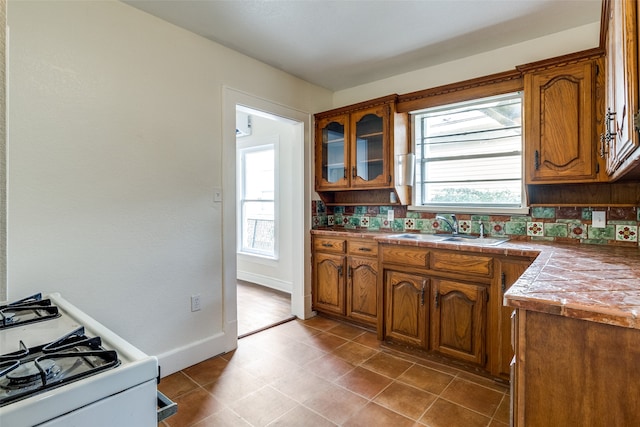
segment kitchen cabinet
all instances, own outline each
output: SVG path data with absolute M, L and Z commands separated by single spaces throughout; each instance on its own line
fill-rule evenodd
M 605 1 L 603 16 L 605 32 L 607 85 L 606 90 L 606 115 L 603 126 L 603 140 L 607 154 L 607 171 L 614 180 L 620 178 L 631 170 L 637 168 L 640 161 L 639 138 L 638 126 L 640 128 L 638 66 L 639 48 L 638 2 L 633 0 L 621 0 L 619 1 Z M 634 126 L 634 115 L 637 121 Z
M 313 241 L 314 252 L 313 255 L 313 309 L 327 313 L 333 314 L 344 315 L 346 306 L 345 301 L 346 247 L 346 240 L 342 238 L 332 238 L 316 237 Z
M 516 345 L 512 399 L 512 423 L 515 427 L 560 426 L 640 426 L 640 375 L 637 366 L 640 355 L 640 330 L 523 309 L 516 309 L 517 328 L 515 336 Z
M 598 155 L 599 139 L 597 135 L 596 122 L 597 108 L 602 99 L 604 73 L 601 50 L 593 50 L 576 55 L 565 56 L 518 67 L 524 74 L 524 104 L 525 178 L 527 184 L 546 183 L 573 183 L 596 182 L 607 178 L 598 163 L 600 159 Z
M 371 240 L 349 239 L 347 242 L 348 251 L 347 268 L 348 272 L 347 277 L 347 293 L 346 300 L 347 308 L 346 317 L 375 326 L 377 325 L 378 317 L 379 303 L 381 299 L 381 293 L 378 287 L 378 277 L 377 242 Z
M 328 314 L 335 315 L 367 325 L 376 326 L 378 322 L 378 312 L 381 299 L 381 292 L 378 286 L 378 279 L 377 242 L 372 240 L 320 237 L 314 236 L 313 243 L 313 309 Z
M 386 270 L 384 280 L 386 292 L 386 309 L 384 325 L 384 336 L 390 339 L 415 346 L 424 349 L 428 348 L 428 335 L 427 323 L 429 308 L 428 298 L 429 294 L 429 278 L 420 274 L 408 273 L 392 270 Z
M 486 355 L 485 350 L 486 305 L 487 295 L 486 286 L 441 279 L 432 279 L 433 293 L 433 305 L 431 326 L 432 346 L 433 350 L 462 360 L 480 365 L 484 364 Z
M 396 182 L 395 172 L 396 156 L 406 154 L 409 147 L 408 113 L 397 113 L 395 107 L 397 95 L 393 95 L 317 114 L 315 114 L 315 189 L 326 204 L 352 205 L 357 204 L 409 204 L 409 183 Z
M 510 380 L 510 365 L 514 355 L 512 339 L 512 317 L 514 312 L 513 308 L 503 305 L 504 294 L 523 273 L 529 266 L 533 260 L 529 258 L 512 257 L 508 258 L 496 258 L 496 270 L 500 272 L 496 277 L 495 285 L 492 288 L 492 300 L 496 302 L 496 309 L 491 312 L 494 316 L 490 320 L 489 327 L 493 332 L 490 336 L 496 343 L 492 346 L 493 352 L 490 357 L 491 361 L 491 366 L 490 370 L 493 374 L 506 380 Z

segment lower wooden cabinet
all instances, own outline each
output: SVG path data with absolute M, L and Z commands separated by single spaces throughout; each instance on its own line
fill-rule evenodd
M 344 255 L 325 253 L 315 253 L 313 267 L 314 275 L 314 282 L 313 303 L 314 309 L 334 314 L 345 315 L 345 288 L 346 256 Z
M 426 276 L 415 274 L 410 274 L 392 270 L 386 270 L 384 278 L 386 298 L 386 309 L 384 325 L 384 337 L 426 349 L 428 345 L 428 336 L 427 321 L 429 310 L 429 280 Z
M 486 359 L 485 345 L 486 335 L 486 317 L 487 286 L 440 279 L 432 279 L 433 305 L 431 321 L 432 350 L 469 362 L 482 365 Z
M 347 295 L 347 310 L 346 315 L 351 318 L 362 322 L 371 324 L 376 326 L 378 317 L 378 307 L 379 295 L 377 281 L 377 258 L 370 258 L 353 256 L 349 256 L 348 260 Z

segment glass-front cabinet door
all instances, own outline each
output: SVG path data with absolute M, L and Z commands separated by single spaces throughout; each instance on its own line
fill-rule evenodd
M 389 131 L 389 114 L 387 105 L 360 111 L 351 114 L 351 145 L 350 154 L 352 161 L 350 174 L 351 174 L 351 187 L 374 187 L 387 186 L 390 182 L 391 177 L 388 158 L 389 143 L 387 143 Z
M 349 126 L 348 115 L 326 118 L 318 121 L 316 131 L 321 137 L 320 143 L 316 145 L 316 187 L 318 190 L 329 189 L 341 189 L 349 187 L 349 150 L 347 138 L 349 134 Z

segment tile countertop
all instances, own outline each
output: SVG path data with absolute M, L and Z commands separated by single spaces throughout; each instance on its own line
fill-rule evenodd
M 505 294 L 505 304 L 512 307 L 558 315 L 636 329 L 640 328 L 640 252 L 638 248 L 603 245 L 564 245 L 556 243 L 510 241 L 497 246 L 478 246 L 442 241 L 435 242 L 398 239 L 387 233 L 340 231 L 324 229 L 313 229 L 312 234 L 331 236 L 346 236 L 354 238 L 374 238 L 382 243 L 461 250 L 495 255 L 536 257 L 532 264 Z

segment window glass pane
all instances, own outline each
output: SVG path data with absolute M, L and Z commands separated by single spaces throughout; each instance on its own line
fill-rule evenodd
M 522 106 L 520 93 L 499 96 L 433 108 L 415 115 L 416 155 L 419 167 L 416 173 L 415 205 L 467 205 L 477 207 L 507 206 L 520 209 L 522 202 L 522 133 L 521 124 Z
M 251 202 L 245 201 L 242 206 L 243 240 L 242 246 L 244 251 L 274 255 L 275 250 L 274 209 L 274 204 L 272 201 L 264 202 Z
M 266 150 L 257 150 L 245 152 L 244 159 L 245 179 L 244 184 L 244 199 L 258 199 L 260 200 L 267 199 L 273 200 L 274 196 L 274 150 L 273 148 Z

